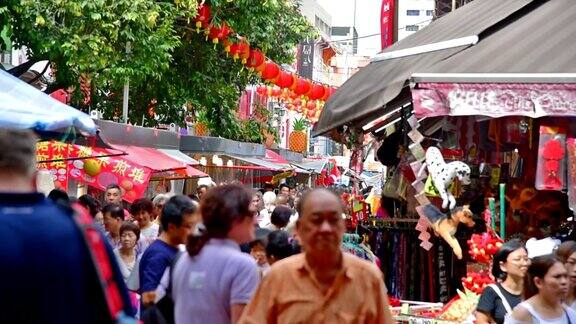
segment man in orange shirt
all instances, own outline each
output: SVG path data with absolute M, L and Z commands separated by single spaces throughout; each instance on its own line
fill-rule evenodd
M 343 209 L 339 197 L 326 189 L 318 189 L 306 193 L 299 202 L 297 208 L 299 215 L 297 230 L 305 252 L 282 260 L 274 264 L 267 276 L 263 280 L 254 297 L 247 307 L 239 323 L 394 323 L 390 310 L 382 273 L 375 265 L 351 255 L 342 252 L 340 248 L 345 229 L 342 213 Z

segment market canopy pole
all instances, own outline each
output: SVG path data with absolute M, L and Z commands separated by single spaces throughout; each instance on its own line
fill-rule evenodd
M 123 94 L 123 121 L 124 123 L 128 123 L 128 112 L 129 92 L 129 79 L 127 79 L 124 85 Z M 126 48 L 126 53 L 128 57 L 131 51 L 131 43 L 127 41 Z
M 505 185 L 506 184 L 502 183 L 499 185 L 500 193 L 500 236 L 503 241 L 505 238 L 505 223 L 506 219 L 505 214 L 506 214 L 505 203 Z

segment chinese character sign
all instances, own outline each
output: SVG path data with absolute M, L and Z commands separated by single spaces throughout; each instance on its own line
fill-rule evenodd
M 115 153 L 107 150 L 53 141 L 37 142 L 36 154 L 38 170 L 47 170 L 52 174 L 55 187 L 63 190 L 67 189 L 69 178 L 104 191 L 109 184 L 118 184 L 124 192 L 124 199 L 129 202 L 142 197 L 147 187 L 152 171 L 151 169 L 135 164 L 124 159 L 120 156 L 110 156 Z
M 313 71 L 314 49 L 314 40 L 308 39 L 309 40 L 302 41 L 299 46 L 298 69 L 298 73 L 301 77 L 309 79 L 313 79 Z
M 394 18 L 395 10 L 394 6 L 395 4 L 395 0 L 382 0 L 381 13 L 380 19 L 381 31 L 381 46 L 382 50 L 388 47 L 393 44 L 394 40 Z
M 67 164 L 65 159 L 69 159 L 73 152 L 73 146 L 66 143 L 51 141 L 37 142 L 36 149 L 37 170 L 48 170 L 52 175 L 55 188 L 61 189 L 66 191 L 68 184 L 68 179 Z
M 96 188 L 103 190 L 110 184 L 118 184 L 124 193 L 124 199 L 129 202 L 142 197 L 147 187 L 152 171 L 151 169 L 129 162 L 120 157 L 103 157 L 80 160 L 69 161 L 69 174 L 71 178 Z

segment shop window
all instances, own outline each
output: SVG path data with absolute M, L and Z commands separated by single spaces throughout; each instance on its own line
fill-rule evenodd
M 407 16 L 419 16 L 420 14 L 420 10 L 407 10 Z
M 434 12 L 434 10 L 426 10 L 426 16 L 433 16 Z

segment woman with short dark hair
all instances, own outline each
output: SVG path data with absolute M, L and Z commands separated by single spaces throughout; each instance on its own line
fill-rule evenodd
M 140 236 L 140 229 L 134 222 L 126 221 L 121 224 L 119 232 L 120 236 L 120 247 L 113 250 L 115 254 L 123 277 L 126 283 L 137 262 L 138 256 L 136 253 L 136 245 Z
M 493 260 L 492 273 L 497 282 L 496 284 L 486 287 L 481 296 L 477 307 L 476 318 L 477 323 L 481 324 L 488 323 L 503 323 L 506 315 L 512 312 L 512 309 L 522 301 L 523 282 L 529 263 L 527 251 L 522 242 L 518 240 L 511 240 L 501 246 L 494 256 Z
M 283 229 L 287 226 L 293 213 L 292 209 L 284 205 L 278 205 L 271 214 L 270 218 L 271 224 L 265 227 L 265 228 L 273 231 Z

